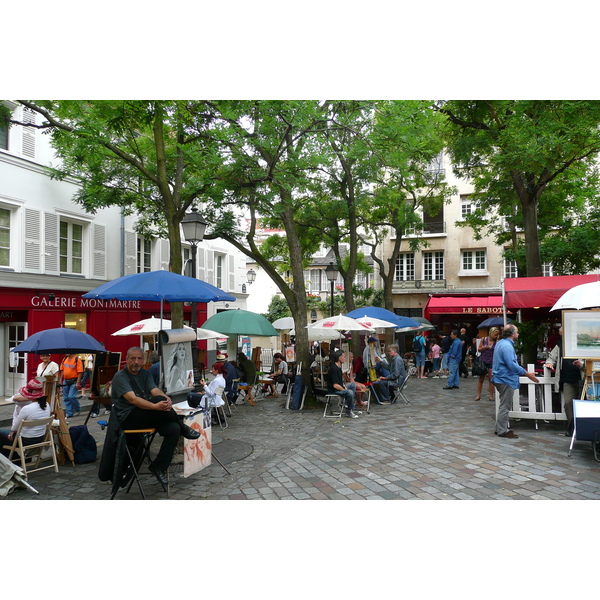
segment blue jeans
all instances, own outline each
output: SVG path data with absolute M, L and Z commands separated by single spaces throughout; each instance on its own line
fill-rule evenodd
M 459 360 L 455 358 L 449 357 L 449 367 L 450 373 L 447 384 L 448 387 L 459 387 L 459 372 L 458 374 L 459 366 Z
M 354 406 L 354 392 L 348 388 L 344 390 L 336 390 L 335 393 L 345 399 L 346 407 L 347 411 L 353 410 Z
M 425 351 L 415 353 L 415 363 L 417 367 L 424 367 L 425 363 Z
M 75 412 L 81 412 L 81 406 L 77 397 L 78 395 L 78 391 L 75 382 L 71 385 L 65 385 L 63 388 L 63 396 L 66 412 L 66 417 L 72 417 Z

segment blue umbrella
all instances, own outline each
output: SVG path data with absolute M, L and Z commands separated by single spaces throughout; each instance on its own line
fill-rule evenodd
M 478 328 L 484 328 L 498 326 L 504 326 L 504 317 L 490 317 L 478 325 Z M 507 324 L 512 323 L 511 319 L 507 318 Z
M 353 318 L 358 318 L 366 316 L 396 323 L 398 328 L 411 327 L 420 327 L 422 324 L 408 317 L 401 316 L 381 307 L 368 306 L 356 309 L 346 314 L 345 316 Z
M 206 282 L 168 271 L 161 270 L 134 274 L 125 276 L 104 284 L 83 295 L 84 298 L 152 301 L 185 302 L 236 301 L 235 297 Z
M 66 328 L 56 328 L 38 332 L 32 335 L 12 349 L 11 352 L 34 353 L 65 353 L 69 354 L 106 352 L 105 347 L 89 334 L 74 329 Z

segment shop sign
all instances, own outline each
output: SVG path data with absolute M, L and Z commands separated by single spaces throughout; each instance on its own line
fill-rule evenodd
M 502 314 L 503 312 L 502 307 L 463 307 L 462 312 L 464 315 L 465 313 L 472 314 Z
M 39 308 L 82 309 L 141 309 L 141 301 L 123 300 L 114 300 L 90 299 L 79 297 L 66 297 L 54 296 L 51 298 L 47 295 L 40 295 L 31 297 L 31 306 Z

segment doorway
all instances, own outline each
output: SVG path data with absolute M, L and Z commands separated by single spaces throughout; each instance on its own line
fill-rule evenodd
M 4 383 L 4 395 L 11 396 L 27 383 L 27 353 L 16 353 L 9 351 L 27 338 L 27 323 L 23 322 L 5 323 L 4 340 L 5 338 L 4 348 L 6 355 L 4 359 L 7 374 Z

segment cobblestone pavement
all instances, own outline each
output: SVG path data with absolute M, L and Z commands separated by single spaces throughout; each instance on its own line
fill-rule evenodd
M 494 436 L 494 404 L 488 400 L 475 402 L 476 379 L 461 379 L 460 390 L 442 390 L 446 379 L 412 380 L 406 388 L 411 404 L 373 406 L 370 415 L 364 413 L 357 419 L 324 419 L 321 410 L 285 411 L 281 399 L 263 399 L 254 407 L 246 404 L 235 408 L 228 429 L 213 428 L 214 451 L 230 471 L 230 476 L 215 462 L 205 470 L 186 479 L 175 473 L 171 479 L 171 500 L 336 499 L 372 500 L 377 499 L 503 499 L 596 499 L 600 497 L 600 464 L 595 461 L 590 443 L 576 442 L 571 457 L 567 457 L 570 439 L 564 436 L 565 423 L 555 422 L 514 421 L 510 424 L 520 438 L 513 440 Z M 97 462 L 88 465 L 62 466 L 58 474 L 49 470 L 31 474 L 30 481 L 40 494 L 19 488 L 4 499 L 13 500 L 109 499 L 111 485 L 97 480 Z M 145 476 L 145 490 L 149 499 L 165 499 L 165 494 L 148 472 Z M 88 427 L 97 440 L 101 452 L 104 435 L 96 420 L 89 420 Z M 119 490 L 117 499 L 138 501 L 141 497 L 135 484 L 129 494 Z M 83 423 L 84 415 L 71 420 L 71 424 Z

